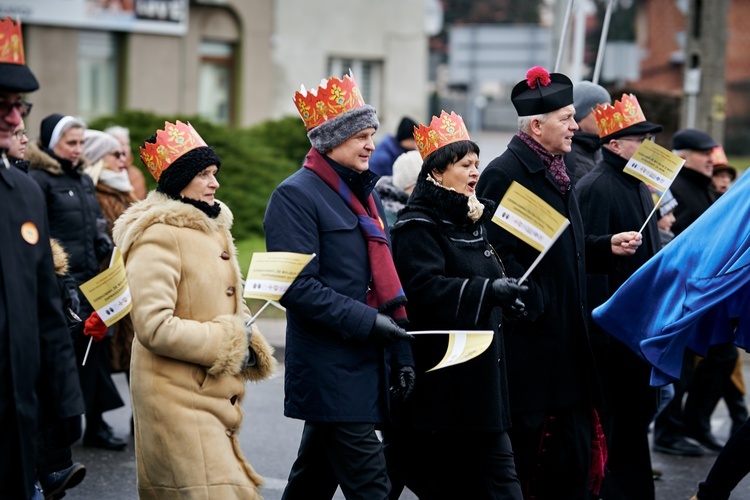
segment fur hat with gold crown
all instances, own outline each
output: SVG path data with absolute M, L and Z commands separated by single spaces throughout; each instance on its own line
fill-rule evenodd
M 26 65 L 20 21 L 16 22 L 10 16 L 0 20 L 0 88 L 13 92 L 30 92 L 39 89 L 39 84 L 34 75 Z

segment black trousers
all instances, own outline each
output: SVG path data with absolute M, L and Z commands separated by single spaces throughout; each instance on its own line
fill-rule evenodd
M 590 409 L 582 406 L 535 412 L 512 412 L 512 428 L 508 431 L 515 457 L 516 468 L 522 487 L 524 498 L 540 500 L 549 499 L 584 500 L 592 497 L 589 491 L 589 475 L 592 439 Z
M 521 486 L 516 473 L 510 440 L 506 432 L 472 432 L 452 429 L 436 431 L 399 427 L 384 432 L 386 458 L 392 485 L 391 500 L 398 499 L 405 485 L 422 500 L 451 500 L 463 498 L 472 499 L 522 500 Z
M 39 476 L 45 475 L 65 469 L 73 465 L 71 447 L 81 436 L 81 416 L 60 420 L 52 420 L 43 416 L 38 437 L 37 448 L 37 472 Z
M 287 486 L 282 497 L 283 500 L 312 499 L 320 500 L 332 498 L 339 484 L 347 500 L 359 499 L 364 500 L 387 500 L 390 488 L 382 444 L 375 433 L 374 424 L 360 423 L 323 423 L 306 421 L 304 427 L 297 458 L 292 467 Z
M 707 479 L 699 485 L 698 499 L 703 500 L 728 500 L 731 492 L 736 486 L 750 471 L 750 433 L 750 420 L 745 422 L 730 438 L 720 453 L 708 474 Z

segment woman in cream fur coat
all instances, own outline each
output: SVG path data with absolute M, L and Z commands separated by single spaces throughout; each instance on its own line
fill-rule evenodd
M 237 438 L 243 416 L 241 406 L 247 380 L 258 381 L 271 376 L 275 366 L 272 349 L 255 326 L 249 324 L 250 312 L 243 301 L 241 277 L 230 229 L 234 218 L 226 206 L 214 198 L 220 159 L 201 139 L 190 125 L 169 125 L 145 142 L 140 155 L 158 181 L 158 189 L 131 207 L 116 221 L 113 237 L 123 255 L 133 303 L 132 316 L 135 332 L 130 369 L 139 499 L 257 499 L 262 480 L 243 455 Z M 158 147 L 170 150 L 169 163 L 153 153 Z

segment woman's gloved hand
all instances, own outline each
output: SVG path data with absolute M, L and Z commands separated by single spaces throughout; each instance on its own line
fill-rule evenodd
M 105 336 L 107 332 L 107 327 L 96 311 L 95 311 L 85 320 L 83 334 L 92 337 L 95 342 L 101 341 Z
M 508 277 L 495 279 L 492 283 L 492 290 L 497 304 L 504 308 L 511 308 L 515 305 L 517 300 L 523 304 L 520 300 L 520 294 L 528 291 L 528 287 L 525 285 L 518 285 L 516 278 L 506 278 Z
M 415 372 L 412 366 L 405 365 L 398 367 L 392 375 L 392 384 L 390 388 L 391 397 L 396 400 L 405 401 L 409 398 L 413 391 L 416 377 Z

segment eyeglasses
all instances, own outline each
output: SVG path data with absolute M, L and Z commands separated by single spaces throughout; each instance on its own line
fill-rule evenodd
M 19 130 L 13 133 L 12 135 L 15 139 L 20 141 L 24 135 L 25 136 L 27 134 L 27 130 L 25 129 L 21 130 Z
M 622 140 L 638 142 L 642 143 L 646 140 L 651 140 L 655 137 L 651 135 L 645 135 L 641 136 L 624 136 L 617 139 Z
M 22 118 L 26 118 L 30 112 L 32 108 L 33 104 L 29 102 L 21 100 L 22 101 L 9 102 L 4 100 L 0 100 L 0 117 L 4 117 L 11 113 L 13 108 L 17 108 L 20 113 Z
M 114 157 L 118 159 L 122 158 L 126 158 L 126 152 L 120 151 L 116 151 L 112 153 L 111 153 Z

